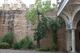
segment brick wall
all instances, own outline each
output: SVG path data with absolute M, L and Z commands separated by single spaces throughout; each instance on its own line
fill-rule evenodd
M 61 51 L 66 51 L 66 31 L 65 27 L 63 27 L 59 29 L 57 39 L 58 37 L 58 49 Z
M 52 31 L 48 30 L 46 30 L 46 37 L 44 38 L 40 41 L 41 47 L 45 47 L 52 48 Z

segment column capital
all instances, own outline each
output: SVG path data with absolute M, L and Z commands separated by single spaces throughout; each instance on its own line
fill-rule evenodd
M 76 28 L 74 27 L 70 28 L 65 28 L 68 30 L 76 30 Z

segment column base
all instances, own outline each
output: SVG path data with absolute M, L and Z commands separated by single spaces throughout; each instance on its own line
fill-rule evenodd
M 70 53 L 79 53 L 77 52 L 67 52 Z
M 70 52 L 73 53 L 78 53 L 76 52 Z

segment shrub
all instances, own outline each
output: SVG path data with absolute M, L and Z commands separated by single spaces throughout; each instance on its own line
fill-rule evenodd
M 17 49 L 21 49 L 21 44 L 18 42 L 17 42 L 13 44 L 12 47 L 12 48 Z
M 6 42 L 6 43 L 10 44 L 10 47 L 12 45 L 13 41 L 13 33 L 11 32 L 7 32 L 4 37 L 3 36 L 2 42 Z
M 38 48 L 35 50 L 40 51 L 50 51 L 50 48 L 45 48 L 47 47 L 43 48 Z
M 23 39 L 19 42 L 16 42 L 13 46 L 14 49 L 29 49 L 33 48 L 33 44 L 31 39 L 28 37 L 27 37 Z
M 2 49 L 6 49 L 10 48 L 10 45 L 8 43 L 4 42 L 0 42 L 0 48 Z

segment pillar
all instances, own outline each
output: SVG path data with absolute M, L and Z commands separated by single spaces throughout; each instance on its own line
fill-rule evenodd
M 71 29 L 71 33 L 72 41 L 72 52 L 76 52 L 75 49 L 75 29 Z
M 71 32 L 68 28 L 66 38 L 67 40 L 67 44 L 66 42 L 67 46 L 67 51 L 71 51 Z

